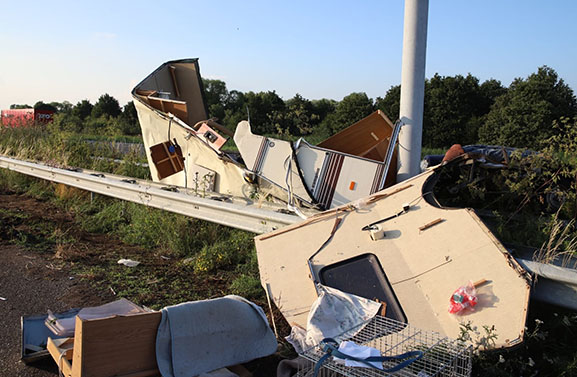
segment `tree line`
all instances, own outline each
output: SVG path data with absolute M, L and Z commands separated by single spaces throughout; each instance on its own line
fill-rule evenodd
M 551 67 L 543 66 L 526 78 L 517 78 L 507 88 L 499 81 L 492 79 L 482 82 L 473 75 L 443 76 L 436 74 L 425 82 L 423 133 L 423 146 L 431 148 L 445 148 L 457 143 L 464 145 L 479 143 L 538 149 L 542 142 L 555 134 L 554 123 L 567 119 L 575 123 L 574 119 L 577 114 L 577 102 L 573 91 Z M 400 99 L 400 85 L 392 86 L 383 97 L 369 98 L 366 93 L 352 93 L 338 101 L 328 99 L 308 100 L 297 94 L 291 99 L 284 101 L 274 91 L 243 93 L 235 90 L 227 91 L 224 81 L 204 79 L 204 84 L 209 114 L 218 118 L 227 126 L 234 129 L 238 121 L 250 117 L 252 127 L 256 133 L 301 136 L 308 136 L 318 140 L 336 133 L 378 109 L 382 110 L 393 122 L 399 117 Z
M 499 81 L 492 79 L 482 82 L 473 75 L 442 76 L 437 74 L 426 80 L 423 128 L 423 146 L 431 148 L 446 148 L 456 143 L 464 145 L 478 143 L 539 149 L 543 141 L 555 135 L 559 128 L 553 125 L 561 121 L 576 124 L 577 101 L 573 91 L 552 68 L 544 66 L 525 78 L 517 78 L 507 88 Z M 393 86 L 384 95 L 373 100 L 363 92 L 351 93 L 339 101 L 328 99 L 309 100 L 298 94 L 285 101 L 275 91 L 245 92 L 227 89 L 226 83 L 220 80 L 203 79 L 204 95 L 209 117 L 216 118 L 233 131 L 240 120 L 250 119 L 254 133 L 280 137 L 305 136 L 312 141 L 319 141 L 347 127 L 378 109 L 382 110 L 393 122 L 399 117 L 400 95 L 400 85 Z M 65 131 L 119 135 L 140 135 L 136 111 L 131 101 L 121 108 L 117 100 L 108 94 L 103 94 L 94 105 L 87 100 L 80 101 L 75 106 L 68 102 L 37 103 L 34 107 L 51 107 L 59 113 L 55 118 L 55 127 Z M 12 109 L 27 105 L 12 105 Z
M 127 135 L 139 135 L 141 131 L 138 122 L 137 113 L 133 102 L 131 101 L 121 107 L 118 100 L 109 94 L 104 94 L 93 104 L 88 100 L 81 100 L 75 105 L 67 101 L 61 102 L 52 102 L 46 103 L 42 101 L 36 102 L 34 106 L 18 104 L 11 105 L 10 109 L 32 108 L 42 110 L 50 110 L 55 112 L 54 121 L 54 128 L 63 131 L 98 135 L 105 134 L 112 136 Z

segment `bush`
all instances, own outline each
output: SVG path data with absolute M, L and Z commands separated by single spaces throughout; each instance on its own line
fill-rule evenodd
M 213 272 L 219 269 L 232 269 L 237 265 L 246 263 L 254 249 L 253 239 L 250 233 L 234 230 L 226 239 L 220 240 L 212 244 L 206 244 L 194 258 L 194 272 L 201 273 Z

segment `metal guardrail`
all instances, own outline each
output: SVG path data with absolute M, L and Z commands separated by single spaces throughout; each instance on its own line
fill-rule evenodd
M 284 205 L 265 202 L 256 203 L 240 198 L 214 194 L 204 198 L 190 189 L 171 187 L 159 183 L 85 169 L 71 170 L 48 166 L 43 164 L 18 160 L 0 155 L 0 167 L 20 173 L 104 195 L 224 225 L 261 234 L 298 222 L 303 221 L 298 216 L 280 212 L 286 209 Z M 516 256 L 517 261 L 532 274 L 540 276 L 540 281 L 532 295 L 543 301 L 577 310 L 577 273 L 574 268 L 564 268 L 535 262 Z M 306 215 L 311 215 L 319 212 L 311 212 Z
M 0 155 L 0 167 L 13 171 L 54 182 L 60 183 L 96 193 L 204 220 L 256 233 L 266 233 L 284 226 L 292 224 L 301 220 L 298 216 L 280 212 L 286 207 L 269 203 L 256 203 L 240 198 L 231 197 L 214 194 L 203 197 L 196 194 L 193 190 L 180 188 L 169 187 L 158 183 L 84 169 L 71 170 L 48 166 L 43 164 L 23 161 Z

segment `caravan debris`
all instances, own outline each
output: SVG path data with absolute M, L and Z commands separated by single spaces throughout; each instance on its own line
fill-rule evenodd
M 312 304 L 317 298 L 316 282 L 370 299 L 377 298 L 387 304 L 386 317 L 427 330 L 436 331 L 451 338 L 459 337 L 461 320 L 469 321 L 478 328 L 495 326 L 498 337 L 495 347 L 510 347 L 523 340 L 531 280 L 528 275 L 492 234 L 472 210 L 442 208 L 437 205 L 432 191 L 436 178 L 433 169 L 363 200 L 363 207 L 349 204 L 321 213 L 302 222 L 255 238 L 262 285 L 270 287 L 271 297 L 289 323 L 294 322 L 304 327 Z M 486 278 L 492 282 L 478 289 L 478 305 L 462 319 L 447 312 L 447 300 L 458 286 L 470 279 Z M 371 240 L 362 229 L 377 222 L 382 226 L 385 236 L 377 242 Z M 334 232 L 336 218 L 340 223 Z
M 117 315 L 123 315 L 123 316 L 149 312 L 149 311 L 122 297 L 121 299 L 102 305 L 94 307 L 83 308 L 74 315 L 84 319 L 93 319 L 104 318 Z M 75 327 L 75 320 L 74 316 L 70 317 L 64 317 L 54 314 L 49 310 L 45 323 L 46 327 L 51 330 L 54 335 L 62 337 L 69 337 L 74 335 Z
M 118 260 L 118 262 L 116 263 L 124 265 L 128 267 L 135 267 L 139 265 L 140 263 L 141 262 L 130 259 L 123 259 L 125 258 Z
M 211 173 L 211 189 L 217 193 L 250 199 L 257 190 L 264 190 L 277 199 L 285 202 L 290 210 L 304 217 L 302 205 L 327 211 L 310 215 L 302 222 L 255 238 L 262 284 L 288 321 L 304 326 L 311 305 L 317 297 L 316 283 L 387 303 L 387 317 L 453 337 L 459 334 L 459 321 L 447 312 L 447 299 L 464 280 L 488 277 L 492 282 L 479 290 L 479 305 L 466 318 L 479 326 L 494 326 L 499 335 L 497 347 L 509 347 L 523 339 L 531 279 L 471 210 L 442 208 L 436 202 L 432 189 L 437 179 L 434 168 L 396 186 L 395 168 L 396 139 L 402 124 L 394 124 L 379 111 L 314 147 L 302 139 L 294 143 L 253 134 L 247 121 L 240 122 L 233 137 L 242 157 L 222 151 L 220 143 L 229 135 L 224 127 L 208 120 L 197 58 L 164 63 L 133 89 L 133 94 L 153 179 L 167 184 L 191 188 L 198 187 L 199 178 Z M 166 141 L 181 147 L 184 160 L 182 170 L 160 179 L 150 148 Z M 350 143 L 352 135 L 360 144 Z
M 294 143 L 253 134 L 247 121 L 240 122 L 236 128 L 234 140 L 247 167 L 262 179 L 287 191 L 289 198 L 294 195 L 304 202 L 322 209 L 333 208 L 367 196 L 384 188 L 389 170 L 388 168 L 394 154 L 396 141 L 390 136 L 398 134 L 398 124 L 396 130 L 381 112 L 377 111 L 372 115 L 362 120 L 329 139 L 325 144 L 338 146 L 343 150 L 354 152 L 359 155 L 314 146 L 301 139 Z M 372 142 L 363 142 L 360 147 L 355 143 L 349 143 L 354 147 L 344 148 L 344 139 L 356 134 L 363 134 L 371 138 Z M 385 148 L 383 155 L 379 154 L 379 148 Z M 375 115 L 381 122 L 374 123 Z
M 239 364 L 272 354 L 278 349 L 276 339 L 261 308 L 240 296 L 228 296 L 216 299 L 184 303 L 164 308 L 159 312 L 145 310 L 124 298 L 98 307 L 73 310 L 55 315 L 50 319 L 43 315 L 41 322 L 35 322 L 43 332 L 30 335 L 30 327 L 26 327 L 27 354 L 39 348 L 47 349 L 63 374 L 69 377 L 96 376 L 109 377 L 123 375 L 156 376 L 197 375 L 205 373 L 209 376 L 216 375 L 209 372 L 225 367 L 247 377 L 251 374 Z M 56 336 L 71 335 L 57 338 L 47 332 L 48 328 L 73 329 L 70 334 L 60 330 Z M 44 344 L 37 344 L 40 335 Z
M 208 117 L 197 58 L 165 62 L 134 88 L 132 94 L 142 130 L 143 140 L 153 180 L 171 185 L 250 199 L 258 189 L 287 204 L 290 210 L 299 214 L 304 206 L 320 209 L 333 208 L 370 195 L 396 182 L 396 169 L 388 169 L 396 164 L 396 140 L 401 124 L 394 124 L 379 110 L 315 146 L 302 139 L 294 143 L 253 134 L 247 121 L 240 122 L 234 133 Z M 232 136 L 241 154 L 224 152 L 221 148 Z

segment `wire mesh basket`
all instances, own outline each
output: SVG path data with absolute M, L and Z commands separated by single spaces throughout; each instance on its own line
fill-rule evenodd
M 339 343 L 346 340 L 351 341 L 359 345 L 375 348 L 380 351 L 382 356 L 393 356 L 414 351 L 422 351 L 421 357 L 405 367 L 395 372 L 391 372 L 367 367 L 355 367 L 345 366 L 343 362 L 330 357 L 322 364 L 317 377 L 356 376 L 360 377 L 387 376 L 406 376 L 427 377 L 440 376 L 463 377 L 471 375 L 472 365 L 471 359 L 472 351 L 471 346 L 456 340 L 452 340 L 435 332 L 418 329 L 404 323 L 380 316 L 376 317 L 347 331 L 335 339 Z M 314 373 L 314 367 L 325 354 L 320 345 L 316 345 L 304 351 L 300 356 L 305 360 L 299 367 L 297 377 L 312 377 Z M 386 361 L 382 364 L 384 369 L 391 369 L 398 365 L 400 361 Z

